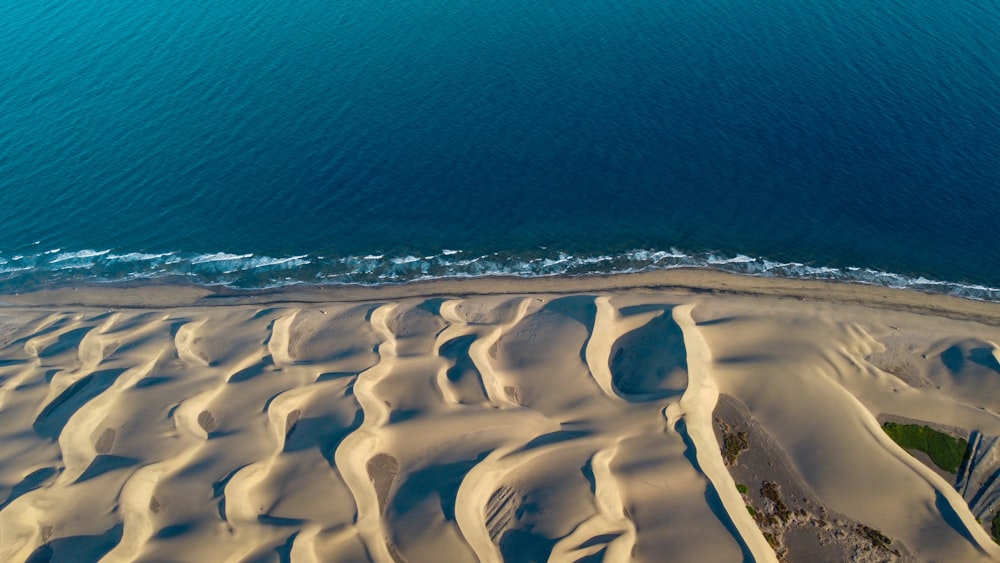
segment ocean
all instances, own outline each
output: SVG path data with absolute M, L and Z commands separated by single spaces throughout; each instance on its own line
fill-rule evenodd
M 810 0 L 637 0 L 633 1 L 305 0 L 214 1 L 5 0 L 0 15 L 0 291 L 19 291 L 52 285 L 165 278 L 251 289 L 305 283 L 388 283 L 447 276 L 588 274 L 696 266 L 763 275 L 850 280 L 1000 301 L 1000 5 L 996 1 Z

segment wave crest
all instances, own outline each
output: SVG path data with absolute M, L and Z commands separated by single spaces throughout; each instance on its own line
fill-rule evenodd
M 598 253 L 583 254 L 547 249 L 531 253 L 511 254 L 500 253 L 482 254 L 459 250 L 445 249 L 436 254 L 420 256 L 409 254 L 369 254 L 358 256 L 332 256 L 312 255 L 270 256 L 221 252 L 206 253 L 154 252 L 85 249 L 74 251 L 55 249 L 28 255 L 0 256 L 0 283 L 8 291 L 54 284 L 81 282 L 110 282 L 180 276 L 199 284 L 227 286 L 244 289 L 270 288 L 293 284 L 383 284 L 442 278 L 494 276 L 517 276 L 521 277 L 626 273 L 687 267 L 706 268 L 758 276 L 831 280 L 862 283 L 897 288 L 908 288 L 981 300 L 1000 301 L 1000 288 L 983 285 L 937 280 L 860 267 L 840 268 L 796 262 L 783 262 L 740 254 L 732 255 L 711 252 L 690 253 L 675 249 L 637 249 L 617 254 Z

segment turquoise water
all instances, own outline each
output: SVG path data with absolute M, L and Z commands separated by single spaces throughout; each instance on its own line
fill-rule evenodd
M 194 2 L 8 1 L 0 5 L 0 284 L 5 292 L 49 284 L 175 276 L 194 282 L 259 288 L 291 283 L 396 282 L 428 277 L 610 272 L 693 265 L 768 275 L 847 279 L 1000 300 L 1000 258 L 996 225 L 1000 204 L 1000 8 L 995 1 L 943 2 L 779 0 L 767 3 L 665 0 L 552 2 L 455 0 Z

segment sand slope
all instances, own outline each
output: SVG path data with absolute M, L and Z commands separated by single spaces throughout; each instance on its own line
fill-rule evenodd
M 801 490 L 845 520 L 884 532 L 904 559 L 960 561 L 1000 559 L 1000 551 L 947 480 L 893 443 L 881 430 L 876 417 L 892 415 L 1000 435 L 999 329 L 981 324 L 848 305 L 623 289 L 611 292 L 386 299 L 373 301 L 133 309 L 10 306 L 0 309 L 0 549 L 1 560 L 314 561 L 773 561 L 796 553 L 775 551 L 749 512 L 723 459 L 713 417 L 721 394 L 734 398 L 779 455 L 772 456 Z

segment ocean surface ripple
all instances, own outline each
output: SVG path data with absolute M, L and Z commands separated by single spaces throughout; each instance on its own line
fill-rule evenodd
M 304 2 L 123 3 L 69 0 L 57 4 L 8 0 L 0 10 L 0 283 L 6 292 L 54 284 L 175 276 L 197 283 L 263 288 L 290 283 L 386 283 L 445 276 L 589 274 L 696 265 L 763 275 L 841 279 L 995 299 L 1000 277 L 996 230 L 1000 196 L 1000 6 L 988 0 L 953 3 L 776 1 L 766 5 L 676 0 L 590 1 L 563 6 L 518 0 L 487 3 L 463 0 Z

